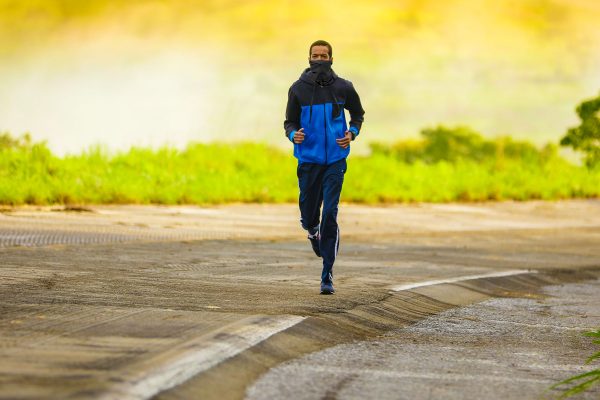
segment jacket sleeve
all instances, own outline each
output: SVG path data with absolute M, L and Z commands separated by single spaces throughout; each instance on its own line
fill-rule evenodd
M 349 87 L 346 98 L 345 108 L 349 110 L 350 116 L 350 126 L 349 130 L 353 133 L 353 139 L 359 134 L 364 118 L 365 111 L 362 107 L 361 102 L 359 96 L 351 82 L 349 82 Z
M 286 109 L 286 118 L 284 122 L 285 135 L 288 139 L 294 136 L 291 134 L 300 129 L 300 122 L 301 108 L 297 98 L 291 87 L 290 87 L 288 94 L 288 99 Z

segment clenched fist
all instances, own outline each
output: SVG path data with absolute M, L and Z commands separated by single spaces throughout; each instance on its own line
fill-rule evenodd
M 305 135 L 303 129 L 303 127 L 295 132 L 293 138 L 293 142 L 296 144 L 301 144 L 304 140 Z
M 346 131 L 345 134 L 344 138 L 338 139 L 336 139 L 337 144 L 342 148 L 345 149 L 348 147 L 352 139 L 352 132 L 350 131 Z

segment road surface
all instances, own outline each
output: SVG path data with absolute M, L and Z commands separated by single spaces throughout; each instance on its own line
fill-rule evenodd
M 543 300 L 545 286 L 564 284 L 593 284 L 600 275 L 600 200 L 555 202 L 514 202 L 471 204 L 423 204 L 374 207 L 342 204 L 340 210 L 341 247 L 334 273 L 337 293 L 333 296 L 319 296 L 320 259 L 315 257 L 299 225 L 296 205 L 235 205 L 208 207 L 173 206 L 96 206 L 81 210 L 50 207 L 3 208 L 0 217 L 0 398 L 104 398 L 109 399 L 258 398 L 266 381 L 305 356 L 318 358 L 345 345 L 368 352 L 385 335 L 422 324 L 466 306 L 500 299 Z M 315 398 L 353 398 L 338 381 L 339 390 L 316 392 Z M 581 341 L 571 345 L 572 363 L 590 352 Z M 390 356 L 381 368 L 399 372 L 411 370 Z M 340 377 L 353 363 L 350 358 L 335 363 Z M 567 371 L 563 369 L 544 379 L 561 379 Z M 422 398 L 436 398 L 434 392 L 422 390 Z M 586 327 L 572 326 L 577 335 Z M 488 338 L 487 346 L 495 346 L 494 338 Z M 382 374 L 381 387 L 390 379 Z M 320 368 L 329 368 L 326 362 L 318 361 Z M 393 340 L 390 349 L 399 350 Z

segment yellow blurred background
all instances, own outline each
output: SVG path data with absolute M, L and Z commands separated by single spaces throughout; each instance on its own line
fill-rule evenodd
M 214 0 L 210 1 L 122 0 L 0 0 L 0 129 L 16 135 L 29 130 L 35 140 L 47 139 L 50 147 L 59 154 L 78 152 L 90 145 L 100 143 L 111 149 L 124 149 L 133 145 L 156 146 L 167 144 L 181 147 L 190 141 L 254 140 L 288 147 L 282 130 L 287 90 L 307 65 L 309 43 L 322 38 L 333 44 L 334 71 L 353 82 L 361 96 L 366 113 L 363 134 L 356 143 L 357 151 L 366 151 L 368 140 L 392 141 L 417 135 L 421 128 L 438 124 L 465 124 L 488 135 L 506 134 L 538 143 L 558 140 L 569 127 L 577 123 L 574 107 L 585 98 L 597 95 L 600 90 L 600 0 L 458 0 L 334 1 Z

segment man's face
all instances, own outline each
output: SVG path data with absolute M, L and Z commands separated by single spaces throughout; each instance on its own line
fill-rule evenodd
M 308 60 L 313 61 L 332 61 L 332 58 L 330 58 L 329 51 L 327 46 L 313 46 L 311 50 L 310 59 Z

